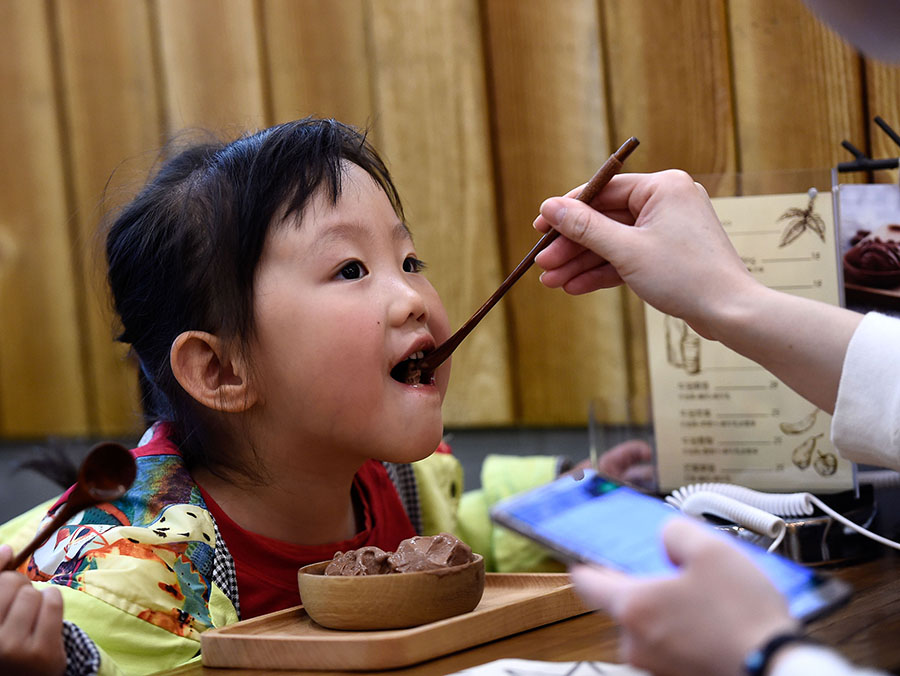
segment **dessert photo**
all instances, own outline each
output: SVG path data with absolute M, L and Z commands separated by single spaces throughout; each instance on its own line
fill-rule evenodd
M 837 226 L 847 307 L 861 311 L 874 310 L 896 315 L 900 312 L 900 189 L 895 185 L 883 184 L 841 185 L 838 191 L 838 213 Z

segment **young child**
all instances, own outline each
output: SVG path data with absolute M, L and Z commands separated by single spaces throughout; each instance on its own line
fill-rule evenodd
M 477 533 L 486 556 L 513 570 L 522 563 L 535 570 L 547 564 L 547 553 L 491 536 L 486 507 L 500 494 L 551 480 L 558 469 L 556 457 L 528 458 L 501 467 L 502 484 L 474 502 L 473 527 L 455 528 L 463 471 L 442 444 L 441 404 L 448 384 L 449 363 L 407 385 L 405 362 L 420 358 L 449 336 L 448 319 L 437 293 L 425 277 L 386 166 L 358 131 L 332 120 L 307 119 L 273 127 L 230 143 L 192 146 L 169 160 L 112 224 L 107 237 L 108 279 L 123 331 L 119 339 L 131 345 L 139 361 L 145 409 L 152 424 L 133 453 L 139 470 L 133 486 L 120 500 L 85 510 L 52 536 L 19 571 L 0 573 L 0 673 L 68 674 L 148 673 L 176 666 L 199 655 L 199 634 L 208 629 L 299 604 L 295 570 L 306 564 L 332 558 L 334 552 L 372 545 L 392 551 L 405 537 L 444 530 Z M 12 553 L 0 548 L 0 570 Z
M 49 539 L 27 563 L 27 576 L 62 591 L 66 622 L 47 620 L 39 631 L 64 637 L 69 673 L 147 673 L 174 666 L 196 656 L 202 630 L 298 604 L 296 568 L 346 550 L 373 544 L 390 551 L 420 528 L 415 479 L 408 463 L 427 457 L 442 443 L 441 404 L 448 384 L 449 363 L 410 386 L 390 375 L 400 363 L 421 357 L 449 336 L 448 318 L 436 292 L 424 276 L 395 188 L 383 163 L 359 132 L 334 121 L 309 119 L 280 125 L 224 145 L 195 145 L 169 160 L 112 225 L 107 237 L 108 277 L 124 340 L 138 357 L 154 423 L 135 452 L 139 475 L 122 499 L 87 510 Z M 57 659 L 46 673 L 60 673 Z

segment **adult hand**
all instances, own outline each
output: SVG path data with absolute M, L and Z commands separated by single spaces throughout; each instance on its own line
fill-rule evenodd
M 655 468 L 653 464 L 653 450 L 645 440 L 633 439 L 618 444 L 608 449 L 599 456 L 597 470 L 602 474 L 610 478 L 646 488 L 652 488 L 655 484 Z M 589 458 L 578 463 L 572 470 L 575 471 L 593 468 Z
M 731 300 L 755 288 L 764 288 L 754 280 L 727 237 L 703 188 L 682 171 L 671 170 L 652 174 L 624 174 L 615 176 L 589 205 L 573 199 L 579 189 L 574 190 L 565 197 L 550 198 L 543 203 L 534 227 L 543 232 L 552 227 L 563 235 L 538 255 L 535 262 L 544 269 L 541 280 L 549 288 L 561 287 L 573 295 L 627 283 L 639 296 L 664 313 L 683 318 L 703 337 L 713 338 L 715 323 L 713 315 L 728 309 Z
M 797 622 L 789 615 L 786 601 L 753 562 L 720 535 L 680 517 L 666 525 L 663 532 L 664 544 L 670 558 L 681 570 L 673 578 L 635 578 L 616 571 L 576 565 L 570 572 L 579 594 L 591 605 L 604 609 L 618 621 L 622 628 L 621 649 L 623 659 L 658 676 L 737 676 L 742 673 L 742 661 L 753 650 L 779 632 L 797 629 Z
M 23 676 L 60 676 L 66 670 L 66 655 L 62 638 L 63 607 L 62 596 L 57 588 L 49 588 L 38 591 L 25 576 L 13 571 L 2 571 L 0 575 L 0 673 L 16 674 Z M 8 545 L 0 545 L 0 571 L 4 568 L 14 555 Z

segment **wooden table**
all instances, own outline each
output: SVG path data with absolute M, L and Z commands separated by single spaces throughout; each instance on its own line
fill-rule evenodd
M 831 569 L 830 573 L 845 579 L 854 587 L 854 593 L 848 605 L 811 624 L 809 634 L 836 648 L 855 663 L 900 674 L 900 556 L 889 552 L 879 558 Z M 559 622 L 400 670 L 372 672 L 386 676 L 393 674 L 408 676 L 440 676 L 502 658 L 516 658 L 553 661 L 573 661 L 588 660 L 618 663 L 618 631 L 612 620 L 602 613 L 594 613 Z M 358 675 L 362 672 L 289 671 L 205 668 L 200 665 L 190 665 L 166 672 L 169 676 L 285 676 L 289 674 L 305 674 L 320 676 L 331 674 Z

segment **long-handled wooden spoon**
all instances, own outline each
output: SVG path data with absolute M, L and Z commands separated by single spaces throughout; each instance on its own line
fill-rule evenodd
M 411 383 L 427 382 L 436 368 L 447 359 L 463 340 L 512 286 L 532 265 L 537 254 L 558 237 L 559 232 L 552 229 L 543 235 L 525 257 L 481 307 L 448 339 L 422 359 L 408 361 L 401 364 L 406 370 L 398 379 Z M 588 203 L 603 189 L 614 175 L 620 171 L 625 160 L 639 144 L 638 138 L 632 137 L 610 156 L 585 186 L 576 199 Z
M 104 442 L 94 446 L 83 461 L 80 467 L 77 481 L 66 501 L 59 509 L 51 521 L 7 564 L 6 569 L 17 569 L 49 536 L 74 515 L 96 504 L 112 501 L 122 496 L 132 484 L 136 475 L 136 465 L 131 453 L 122 445 L 111 442 Z

